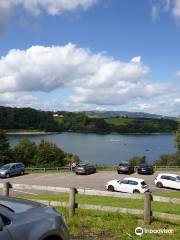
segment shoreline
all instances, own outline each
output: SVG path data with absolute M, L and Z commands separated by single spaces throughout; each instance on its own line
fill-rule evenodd
M 106 135 L 110 134 L 115 135 L 153 135 L 170 134 L 175 134 L 172 132 L 168 132 L 152 133 L 120 133 L 116 132 L 106 133 L 100 133 L 84 132 L 72 132 L 68 131 L 62 132 L 53 132 L 37 131 L 30 131 L 26 130 L 28 131 L 7 131 L 6 134 L 9 135 L 50 135 L 66 133 L 70 133 L 85 134 L 93 134 Z
M 8 132 L 5 134 L 10 135 L 50 135 L 57 134 L 60 132 L 48 132 L 34 131 L 11 131 L 13 132 Z

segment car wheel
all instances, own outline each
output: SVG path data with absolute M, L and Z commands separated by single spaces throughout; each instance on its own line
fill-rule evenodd
M 163 184 L 161 182 L 157 182 L 156 185 L 156 187 L 161 188 L 163 187 Z
M 119 171 L 116 172 L 119 174 L 121 174 L 121 172 Z
M 24 171 L 21 171 L 20 174 L 21 176 L 24 175 Z
M 132 193 L 138 194 L 141 192 L 137 189 L 136 189 L 132 191 L 134 192 Z
M 5 176 L 6 178 L 10 178 L 10 174 L 8 172 Z
M 77 175 L 79 175 L 79 173 L 77 172 L 74 173 Z
M 111 185 L 108 186 L 108 191 L 114 192 L 112 191 L 114 191 L 114 187 Z

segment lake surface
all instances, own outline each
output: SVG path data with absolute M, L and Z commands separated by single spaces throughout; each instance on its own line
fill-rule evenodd
M 73 153 L 79 155 L 81 160 L 94 164 L 105 165 L 115 165 L 122 161 L 126 160 L 134 156 L 146 156 L 149 163 L 153 162 L 153 161 L 158 159 L 160 155 L 165 154 L 176 153 L 175 142 L 174 143 L 175 136 L 172 134 L 148 135 L 131 135 L 109 134 L 105 135 L 91 134 L 69 133 L 60 133 L 62 134 L 44 135 L 31 135 L 21 136 L 17 135 L 9 136 L 11 146 L 16 145 L 19 140 L 24 138 L 28 138 L 37 143 L 44 139 L 57 144 L 61 148 L 65 151 Z

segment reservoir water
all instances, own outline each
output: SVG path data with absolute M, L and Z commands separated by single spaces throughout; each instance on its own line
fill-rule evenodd
M 149 163 L 151 163 L 155 160 L 159 159 L 160 155 L 165 154 L 170 154 L 176 152 L 175 142 L 174 140 L 176 135 L 170 134 L 144 135 L 130 135 L 110 134 L 104 135 L 92 134 L 70 133 L 60 133 L 62 134 L 44 135 L 13 135 L 9 136 L 11 146 L 16 145 L 19 140 L 24 138 L 28 138 L 37 143 L 43 139 L 47 140 L 56 144 L 65 151 L 73 153 L 79 155 L 81 160 L 87 162 L 94 164 L 103 165 L 115 165 L 122 161 L 126 160 L 134 156 L 146 156 Z

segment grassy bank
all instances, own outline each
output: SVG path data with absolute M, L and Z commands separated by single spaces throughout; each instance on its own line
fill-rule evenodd
M 68 209 L 58 207 L 57 210 L 63 213 L 70 229 L 71 239 L 78 240 L 82 239 L 85 240 L 136 240 L 134 239 L 153 240 L 157 239 L 160 240 L 175 240 L 180 239 L 180 223 L 176 222 L 168 221 L 156 218 L 153 219 L 153 223 L 149 226 L 144 224 L 142 216 L 138 216 L 126 214 L 114 213 L 103 212 L 94 210 L 84 210 L 80 209 L 76 210 L 76 215 L 72 218 L 68 218 Z M 76 200 L 80 203 L 99 204 L 104 205 L 124 207 L 135 208 L 143 208 L 143 202 L 138 200 L 117 199 L 115 198 L 105 197 L 87 196 L 79 195 Z M 175 232 L 172 234 L 144 234 L 140 237 L 135 235 L 134 231 L 136 227 L 140 227 L 148 229 L 171 229 Z M 180 206 L 171 204 L 153 203 L 153 210 L 174 213 L 180 213 Z M 61 195 L 48 195 L 30 196 L 33 198 L 50 200 L 54 200 L 67 201 L 69 197 L 65 194 Z M 19 195 L 19 197 L 27 198 L 31 197 L 28 195 Z
M 142 200 L 125 199 L 121 198 L 106 197 L 82 195 L 78 194 L 77 197 L 77 202 L 81 204 L 88 204 L 99 205 L 117 207 L 135 209 L 143 209 L 144 205 L 144 201 Z M 161 212 L 180 215 L 180 205 L 177 205 L 170 203 L 152 202 L 152 210 L 157 212 Z M 69 198 L 68 194 L 59 194 L 57 195 L 40 195 L 36 196 L 32 195 L 18 195 L 19 197 L 24 198 L 28 198 L 45 200 L 52 201 L 57 201 L 68 202 L 68 198 Z M 178 197 L 178 195 L 180 199 L 180 193 L 178 192 L 175 196 L 175 192 L 172 196 L 174 197 Z M 169 197 L 171 196 L 169 192 Z
M 133 240 L 137 239 L 148 240 L 156 240 L 154 239 L 163 240 L 170 240 L 168 239 L 175 240 L 180 239 L 180 223 L 175 223 L 168 221 L 163 221 L 158 219 L 154 219 L 154 222 L 149 226 L 143 224 L 142 218 L 138 216 L 134 216 L 126 214 L 108 213 L 98 211 L 84 210 L 79 209 L 77 215 L 69 220 L 67 209 L 61 208 L 57 209 L 64 214 L 68 224 L 70 230 L 71 238 L 81 240 L 79 239 L 88 240 Z M 136 227 L 140 227 L 150 229 L 173 229 L 175 233 L 171 234 L 144 234 L 140 237 L 135 235 L 134 231 Z

